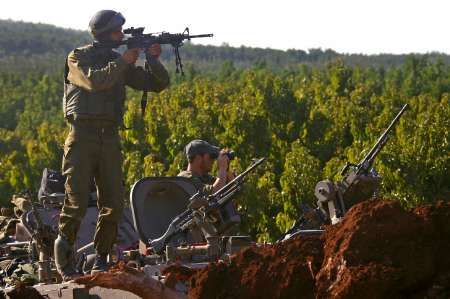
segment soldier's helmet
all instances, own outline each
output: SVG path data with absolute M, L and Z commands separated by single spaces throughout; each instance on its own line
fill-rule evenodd
M 98 39 L 103 36 L 105 36 L 121 27 L 126 21 L 122 14 L 113 10 L 101 10 L 96 13 L 91 19 L 89 23 L 89 28 L 91 33 L 94 38 Z

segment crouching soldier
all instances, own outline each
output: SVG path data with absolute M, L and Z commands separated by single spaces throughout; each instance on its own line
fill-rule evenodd
M 178 176 L 190 178 L 197 189 L 205 194 L 211 194 L 217 191 L 234 178 L 234 174 L 229 169 L 230 155 L 228 150 L 214 146 L 203 140 L 194 140 L 185 146 L 185 154 L 188 161 L 188 165 L 186 170 L 180 172 Z M 210 174 L 210 173 L 216 160 L 217 160 L 217 166 L 218 170 L 216 178 Z
M 180 172 L 178 176 L 189 178 L 198 191 L 205 195 L 211 195 L 223 187 L 235 177 L 234 173 L 229 169 L 230 158 L 234 158 L 234 152 L 227 149 L 221 149 L 203 140 L 193 140 L 185 146 L 185 154 L 188 161 L 188 165 L 186 170 Z M 230 216 L 229 222 L 234 224 L 226 232 L 222 232 L 229 235 L 238 234 L 239 230 L 238 225 L 241 221 L 240 217 L 235 208 L 233 203 L 229 203 L 224 207 L 226 214 Z M 200 241 L 199 231 L 193 229 L 191 233 L 196 241 Z M 212 171 L 215 160 L 217 163 L 217 176 L 214 176 L 209 173 Z

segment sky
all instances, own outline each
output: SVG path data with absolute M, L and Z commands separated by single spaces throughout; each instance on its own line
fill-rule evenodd
M 332 49 L 341 53 L 361 53 L 368 54 L 391 53 L 424 53 L 434 51 L 450 54 L 450 0 L 411 0 L 407 1 L 393 0 L 313 0 L 265 0 L 253 1 L 237 0 L 217 1 L 213 0 L 167 1 L 81 0 L 74 1 L 40 0 L 1 0 L 0 19 L 9 19 L 45 23 L 67 28 L 86 30 L 90 19 L 98 10 L 109 9 L 120 11 L 127 20 L 125 27 L 146 27 L 146 32 L 154 32 L 167 31 L 173 33 L 181 32 L 188 26 L 192 34 L 213 33 L 215 37 L 195 43 L 218 45 L 225 43 L 238 47 L 242 45 L 246 46 L 279 49 L 308 49 L 313 48 Z

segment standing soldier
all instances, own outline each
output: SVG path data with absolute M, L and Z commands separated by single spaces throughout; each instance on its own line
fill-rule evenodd
M 73 50 L 68 56 L 66 64 L 63 105 L 65 117 L 70 127 L 70 131 L 66 139 L 62 167 L 63 172 L 67 177 L 65 184 L 65 202 L 60 216 L 59 235 L 55 242 L 55 260 L 58 271 L 65 281 L 73 279 L 77 275 L 74 265 L 73 247 L 81 221 L 87 209 L 91 183 L 94 178 L 97 187 L 99 214 L 94 240 L 96 256 L 92 272 L 106 271 L 107 267 L 107 257 L 116 239 L 117 227 L 122 215 L 124 195 L 122 173 L 122 157 L 118 129 L 122 122 L 126 85 L 138 90 L 160 92 L 168 86 L 169 80 L 167 71 L 159 61 L 161 46 L 157 43 L 148 49 L 149 56 L 149 71 L 135 65 L 140 49 L 129 49 L 121 55 L 109 48 L 100 46 L 105 42 L 120 41 L 125 37 L 121 29 L 126 20 L 120 13 L 110 10 L 103 10 L 96 13 L 89 23 L 90 31 L 95 40 L 93 44 Z

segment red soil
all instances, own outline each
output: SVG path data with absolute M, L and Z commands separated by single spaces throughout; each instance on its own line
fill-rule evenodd
M 395 201 L 376 200 L 360 203 L 350 209 L 341 223 L 334 226 L 328 226 L 323 236 L 298 237 L 276 245 L 268 245 L 244 249 L 232 258 L 230 263 L 216 262 L 201 270 L 195 271 L 179 265 L 171 266 L 165 270 L 167 289 L 156 284 L 150 285 L 148 280 L 142 272 L 129 269 L 122 265 L 110 272 L 76 281 L 91 286 L 97 285 L 125 289 L 146 298 L 157 298 L 154 292 L 171 291 L 169 298 L 175 293 L 172 289 L 178 281 L 185 281 L 190 289 L 188 295 L 190 299 L 277 298 L 450 298 L 450 202 L 440 202 L 434 205 L 421 206 L 411 211 L 406 211 Z
M 404 211 L 396 201 L 367 201 L 354 206 L 348 213 L 341 224 L 328 227 L 325 234 L 324 257 L 322 268 L 316 277 L 317 297 L 350 298 L 362 297 L 367 298 L 396 298 L 400 297 L 409 298 L 427 293 L 432 290 L 437 278 L 450 269 L 442 265 L 448 265 L 450 257 L 444 255 L 442 250 L 450 245 L 450 203 L 440 203 L 434 206 L 424 206 L 412 211 Z M 448 283 L 444 288 L 450 287 Z
M 212 264 L 192 277 L 190 283 L 189 298 L 196 298 L 425 298 L 450 298 L 450 203 L 446 202 L 420 207 L 412 211 L 406 211 L 395 201 L 367 201 L 354 206 L 347 214 L 343 222 L 337 225 L 328 227 L 323 237 L 300 237 L 272 247 L 248 248 L 237 255 L 230 265 L 221 263 Z
M 247 248 L 242 251 L 233 258 L 230 264 L 220 263 L 211 264 L 191 278 L 189 296 L 191 298 L 299 298 L 314 298 L 315 290 L 315 276 L 319 270 L 323 258 L 322 249 L 322 241 L 320 237 L 306 237 L 290 240 L 279 245 Z

